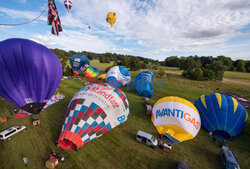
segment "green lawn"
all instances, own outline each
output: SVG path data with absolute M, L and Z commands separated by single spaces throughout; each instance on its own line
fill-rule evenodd
M 240 72 L 233 71 L 235 72 L 230 71 L 226 71 L 224 74 L 224 77 L 227 78 L 239 79 L 250 80 L 250 73 Z
M 56 148 L 55 143 L 59 136 L 62 124 L 67 107 L 71 99 L 78 90 L 82 88 L 84 82 L 72 79 L 61 82 L 58 91 L 66 96 L 63 100 L 49 107 L 38 116 L 41 120 L 41 125 L 37 127 L 33 127 L 31 123 L 32 117 L 25 117 L 21 119 L 10 119 L 8 122 L 0 124 L 0 131 L 14 125 L 27 125 L 27 131 L 16 136 L 10 141 L 0 143 L 0 169 L 20 169 L 25 168 L 22 162 L 22 156 L 27 156 L 29 160 L 28 167 L 34 169 L 45 168 L 45 161 L 51 151 L 61 152 L 65 157 L 65 163 L 59 163 L 58 168 L 71 169 L 94 168 L 153 168 L 174 168 L 178 160 L 183 160 L 189 162 L 192 169 L 221 169 L 220 159 L 218 154 L 220 150 L 219 143 L 213 144 L 212 140 L 204 129 L 201 129 L 199 133 L 195 139 L 173 145 L 171 153 L 164 152 L 159 148 L 153 149 L 146 146 L 135 141 L 135 136 L 138 130 L 142 130 L 152 134 L 159 139 L 157 132 L 150 119 L 150 117 L 145 115 L 144 100 L 135 91 L 124 88 L 125 93 L 127 96 L 130 104 L 131 110 L 129 118 L 126 122 L 105 134 L 101 137 L 94 140 L 81 147 L 77 152 Z M 193 81 L 182 78 L 180 75 L 172 74 L 171 79 L 155 80 L 155 91 L 151 101 L 153 103 L 159 99 L 166 96 L 178 96 L 193 102 L 202 94 L 210 94 L 218 87 L 224 90 L 231 90 L 245 97 L 250 98 L 250 86 L 243 86 L 236 84 L 209 81 L 205 82 Z M 250 164 L 250 149 L 249 145 L 250 135 L 250 117 L 248 123 L 242 135 L 234 140 L 229 142 L 230 149 L 235 153 L 242 169 L 249 168 Z M 5 115 L 9 116 L 8 111 L 14 109 L 13 105 L 6 101 L 4 102 L 0 101 L 0 116 Z M 134 76 L 135 72 L 130 73 Z

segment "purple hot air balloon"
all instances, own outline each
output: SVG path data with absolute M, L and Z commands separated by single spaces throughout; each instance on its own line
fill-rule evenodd
M 58 87 L 60 83 L 62 75 L 62 66 L 60 61 L 54 53 L 44 46 L 30 40 L 14 38 L 15 39 L 8 39 L 0 42 L 0 96 L 1 96 L 20 108 L 33 114 L 38 114 L 46 103 L 51 97 Z

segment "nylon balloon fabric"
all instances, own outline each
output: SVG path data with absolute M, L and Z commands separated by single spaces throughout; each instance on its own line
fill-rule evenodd
M 88 67 L 84 73 L 84 76 L 87 78 L 95 78 L 95 77 L 99 76 L 100 73 L 98 69 L 94 67 L 90 66 L 91 67 Z
M 8 39 L 4 41 L 0 42 L 0 95 L 15 105 L 19 107 L 24 110 L 33 114 L 38 114 L 46 103 L 51 97 L 58 87 L 60 83 L 62 76 L 62 66 L 60 61 L 56 55 L 50 50 L 44 46 L 30 40 L 14 38 L 15 39 Z
M 90 64 L 89 60 L 85 55 L 79 54 L 75 54 L 77 55 L 73 55 L 70 60 L 70 62 L 74 75 L 77 75 L 84 72 L 89 66 Z
M 157 101 L 154 106 L 152 111 L 152 115 L 151 119 L 159 134 L 162 136 L 163 140 L 164 140 L 171 144 L 176 143 L 178 143 L 187 140 L 193 139 L 198 133 L 200 129 L 200 118 L 198 110 L 195 107 L 192 103 L 182 98 L 177 97 L 173 96 L 168 96 L 170 97 L 165 97 Z
M 131 76 L 129 72 L 125 67 L 121 66 L 115 66 L 111 68 L 110 68 L 108 72 L 107 71 L 106 79 L 106 83 L 108 83 L 116 87 L 121 87 L 126 85 L 130 83 L 131 81 Z
M 78 91 L 71 101 L 68 107 L 67 111 L 65 115 L 65 119 L 58 142 L 62 148 L 70 150 L 74 150 L 82 146 L 92 140 L 101 136 L 108 131 L 117 126 L 121 124 L 127 120 L 129 115 L 129 103 L 126 96 L 121 90 L 110 85 L 106 83 L 101 84 L 92 84 L 85 87 Z
M 239 135 L 244 129 L 245 128 L 248 117 L 247 111 L 245 109 L 235 98 L 218 93 L 214 93 L 210 95 L 203 95 L 198 98 L 194 103 L 200 114 L 202 127 L 213 133 L 211 134 L 213 135 L 219 139 L 224 140 L 229 140 Z
M 152 82 L 153 76 L 153 72 L 149 71 L 143 71 L 141 72 L 136 76 L 134 81 L 133 84 L 134 87 L 137 92 L 141 95 L 147 98 L 151 98 L 153 94 L 153 86 Z

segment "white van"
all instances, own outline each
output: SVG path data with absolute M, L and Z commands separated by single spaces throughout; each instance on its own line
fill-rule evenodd
M 153 148 L 156 148 L 158 144 L 158 140 L 150 134 L 147 133 L 139 130 L 137 133 L 136 138 L 137 141 Z
M 10 140 L 11 138 L 12 137 L 17 134 L 21 132 L 21 131 L 25 131 L 26 127 L 27 126 L 14 126 L 10 128 L 5 130 L 0 133 L 0 141 Z

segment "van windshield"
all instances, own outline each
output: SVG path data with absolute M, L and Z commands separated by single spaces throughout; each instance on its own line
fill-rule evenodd
M 0 134 L 0 138 L 3 138 L 2 134 L 1 136 Z
M 152 135 L 151 141 L 154 142 L 155 142 L 155 139 Z
M 238 169 L 238 166 L 237 165 L 232 163 L 228 163 L 228 167 L 231 169 Z

